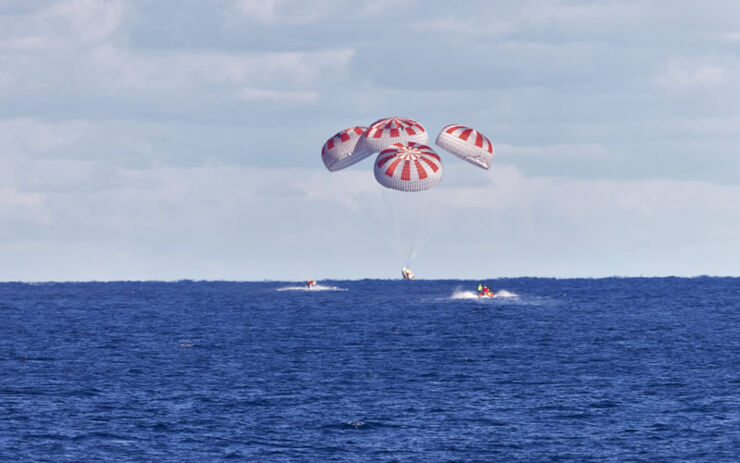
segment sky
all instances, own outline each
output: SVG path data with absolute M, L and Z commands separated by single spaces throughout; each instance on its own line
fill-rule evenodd
M 614 1 L 260 0 L 106 0 L 0 0 L 0 281 L 163 280 L 276 280 L 398 278 L 403 261 L 396 252 L 404 241 L 421 247 L 410 265 L 419 278 L 562 277 L 740 275 L 740 3 L 721 1 Z M 321 145 L 337 131 L 390 116 L 411 117 L 427 127 L 431 144 L 442 127 L 453 122 L 474 127 L 494 141 L 495 155 L 490 171 L 477 168 L 443 152 L 444 178 L 435 190 L 398 196 L 376 184 L 371 157 L 345 170 L 329 173 L 321 162 Z

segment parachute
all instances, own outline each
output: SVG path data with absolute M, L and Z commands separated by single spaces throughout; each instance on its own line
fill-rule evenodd
M 337 133 L 326 142 L 322 149 L 322 160 L 329 171 L 335 171 L 343 169 L 352 165 L 372 154 L 372 151 L 365 151 L 358 147 L 358 142 L 366 129 L 365 127 L 357 126 L 355 127 L 346 129 Z
M 443 128 L 436 140 L 437 145 L 454 155 L 472 164 L 488 170 L 493 158 L 493 145 L 489 139 L 477 131 L 465 126 L 453 124 Z
M 402 191 L 420 191 L 430 189 L 438 184 L 442 179 L 443 171 L 441 159 L 428 145 L 412 142 L 406 143 L 396 143 L 380 152 L 373 167 L 376 180 L 385 187 Z
M 327 141 L 322 148 L 322 160 L 329 171 L 340 170 L 358 162 L 374 153 L 379 153 L 373 165 L 375 179 L 382 185 L 381 194 L 384 204 L 379 210 L 379 218 L 389 221 L 382 229 L 390 235 L 389 240 L 402 260 L 404 278 L 413 278 L 413 274 L 408 268 L 422 248 L 431 240 L 431 235 L 439 228 L 429 220 L 439 221 L 444 219 L 444 212 L 437 207 L 447 192 L 433 188 L 442 180 L 443 168 L 440 156 L 429 146 L 429 133 L 420 123 L 412 119 L 400 117 L 390 117 L 377 120 L 367 128 L 358 126 L 339 132 Z M 489 169 L 493 158 L 493 146 L 489 139 L 473 129 L 460 125 L 446 125 L 438 135 L 436 142 L 439 147 L 468 162 L 484 169 Z M 408 192 L 418 192 L 411 196 Z
M 361 149 L 374 153 L 379 152 L 391 145 L 395 143 L 414 142 L 426 144 L 429 138 L 426 130 L 421 124 L 414 120 L 400 117 L 392 117 L 378 120 L 371 124 L 368 129 L 364 133 L 360 142 Z

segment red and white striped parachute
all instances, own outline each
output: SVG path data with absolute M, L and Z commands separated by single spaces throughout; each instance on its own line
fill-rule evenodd
M 442 178 L 443 172 L 441 159 L 429 146 L 414 142 L 396 143 L 380 152 L 374 164 L 374 172 L 376 180 L 385 187 L 402 191 L 418 191 L 427 190 L 437 185 Z
M 350 166 L 372 154 L 372 151 L 364 151 L 358 146 L 358 142 L 366 129 L 365 127 L 356 126 L 339 132 L 326 141 L 322 149 L 322 160 L 329 171 L 336 171 Z
M 465 126 L 452 124 L 443 128 L 436 140 L 436 144 L 456 156 L 468 162 L 485 169 L 489 169 L 494 154 L 493 145 L 489 139 L 475 130 Z
M 363 135 L 360 143 L 363 150 L 374 152 L 379 152 L 393 144 L 398 143 L 414 142 L 424 144 L 428 142 L 428 133 L 424 127 L 416 121 L 411 119 L 399 117 L 392 117 L 378 120 L 371 124 Z

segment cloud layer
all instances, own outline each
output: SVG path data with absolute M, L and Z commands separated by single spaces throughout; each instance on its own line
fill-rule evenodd
M 740 213 L 736 205 L 740 186 L 738 103 L 740 8 L 721 2 L 674 2 L 669 12 L 661 2 L 574 1 L 466 2 L 465 8 L 442 1 L 217 0 L 176 2 L 78 0 L 10 1 L 0 3 L 0 248 L 0 280 L 227 278 L 231 279 L 396 277 L 398 265 L 384 196 L 372 177 L 370 161 L 332 175 L 322 169 L 319 148 L 335 131 L 393 114 L 415 117 L 434 134 L 447 123 L 458 122 L 477 127 L 497 144 L 493 169 L 484 173 L 447 155 L 445 180 L 431 196 L 438 216 L 431 221 L 427 244 L 414 261 L 422 277 L 473 277 L 515 275 L 559 276 L 740 274 Z

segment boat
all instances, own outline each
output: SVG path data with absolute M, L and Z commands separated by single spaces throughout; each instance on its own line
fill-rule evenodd
M 481 298 L 491 298 L 495 297 L 495 293 L 485 285 L 480 285 L 479 283 L 478 290 L 478 297 Z
M 306 287 L 310 289 L 310 288 L 314 288 L 317 286 L 317 282 L 314 280 L 306 280 Z
M 402 273 L 403 279 L 408 280 L 413 280 L 414 278 L 414 273 L 409 269 L 405 267 L 402 268 Z

